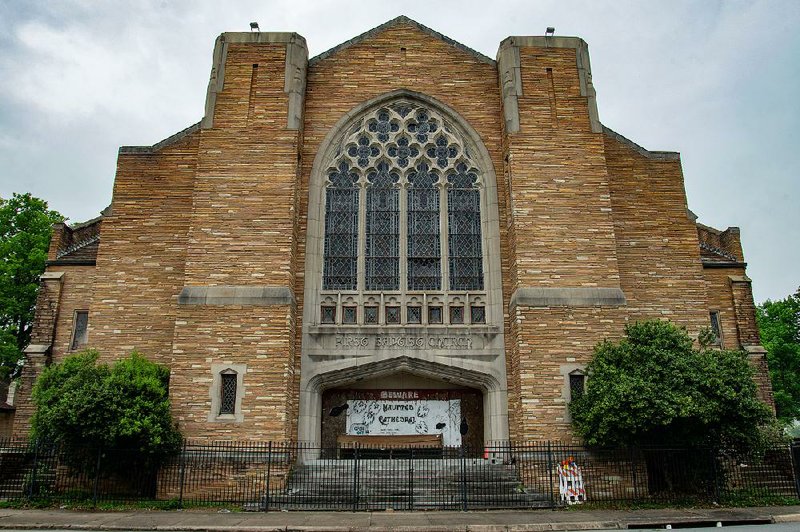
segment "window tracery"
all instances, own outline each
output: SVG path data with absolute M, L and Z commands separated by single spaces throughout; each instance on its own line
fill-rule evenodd
M 483 305 L 484 276 L 481 215 L 482 181 L 481 171 L 460 131 L 434 109 L 418 103 L 402 100 L 378 108 L 357 121 L 343 136 L 326 172 L 323 275 L 322 289 L 326 291 L 400 293 L 400 303 L 407 308 L 405 312 L 387 306 L 381 313 L 386 323 L 398 323 L 401 315 L 404 323 L 420 323 L 418 301 L 405 293 L 428 293 L 467 292 L 467 302 Z M 377 323 L 377 309 L 367 308 L 364 300 L 364 323 Z M 425 310 L 426 323 L 442 323 L 440 307 L 433 320 Z M 345 319 L 343 306 L 342 323 L 352 323 L 354 311 Z M 484 322 L 483 316 L 470 316 L 470 323 Z M 463 313 L 456 312 L 456 322 L 465 322 Z

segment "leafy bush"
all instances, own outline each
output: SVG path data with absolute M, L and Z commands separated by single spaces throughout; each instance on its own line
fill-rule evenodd
M 747 449 L 756 447 L 764 440 L 760 427 L 767 425 L 772 418 L 768 408 L 757 399 L 752 367 L 744 354 L 738 351 L 715 350 L 704 347 L 696 349 L 685 330 L 663 321 L 647 321 L 630 324 L 625 328 L 626 338 L 617 343 L 606 341 L 596 346 L 593 359 L 588 367 L 589 377 L 585 394 L 570 404 L 574 427 L 587 444 L 604 446 L 665 444 L 695 446 L 708 446 Z
M 143 464 L 154 464 L 177 451 L 180 445 L 181 437 L 171 417 L 168 394 L 168 370 L 149 361 L 135 352 L 111 366 L 97 363 L 98 353 L 92 349 L 68 357 L 44 370 L 33 388 L 32 395 L 36 408 L 32 421 L 31 437 L 59 445 L 74 465 L 88 467 L 93 465 L 100 450 L 128 450 L 130 453 L 114 453 L 119 457 L 112 466 L 127 467 L 127 461 Z

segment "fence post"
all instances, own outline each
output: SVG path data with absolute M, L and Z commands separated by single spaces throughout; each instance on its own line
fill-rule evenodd
M 359 475 L 358 471 L 359 449 L 359 445 L 356 443 L 354 446 L 354 453 L 353 476 L 353 484 L 352 503 L 354 512 L 358 510 L 358 479 Z
M 466 472 L 465 453 L 463 441 L 462 441 L 460 449 L 460 458 L 461 480 L 462 509 L 463 512 L 468 510 L 467 494 L 466 485 Z
M 714 449 L 710 447 L 709 452 L 709 456 L 711 463 L 713 488 L 714 488 L 713 495 L 714 493 L 714 502 L 719 503 L 720 499 L 720 494 L 719 477 L 717 469 L 716 454 Z
M 414 449 L 415 448 L 411 447 L 409 457 L 408 479 L 409 485 L 409 510 L 413 512 L 414 506 L 414 483 L 413 479 L 414 475 Z
M 39 442 L 38 438 L 34 443 L 34 457 L 32 473 L 30 482 L 28 488 L 28 500 L 31 500 L 35 491 L 35 486 L 37 479 L 38 464 Z
M 268 512 L 270 508 L 270 484 L 271 470 L 272 448 L 272 441 L 270 440 L 268 444 L 268 449 L 267 466 L 265 486 L 265 494 L 264 511 Z
M 187 446 L 187 442 L 184 438 L 180 459 L 179 466 L 179 495 L 178 508 L 183 508 L 184 484 L 185 479 L 186 457 Z
M 95 473 L 93 489 L 93 508 L 97 508 L 98 492 L 99 480 L 102 448 L 98 447 L 96 463 L 95 468 Z
M 551 508 L 555 508 L 554 487 L 554 481 L 553 477 L 554 471 L 554 464 L 552 452 L 552 445 L 549 440 L 547 443 L 547 458 L 549 477 L 549 484 L 550 500 Z
M 629 458 L 631 465 L 632 480 L 633 484 L 634 496 L 634 502 L 638 502 L 639 497 L 638 493 L 637 470 L 635 459 L 636 454 L 634 451 L 636 450 L 632 447 L 629 447 Z

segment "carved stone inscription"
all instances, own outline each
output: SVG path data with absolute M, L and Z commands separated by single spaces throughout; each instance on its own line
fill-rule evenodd
M 377 349 L 416 349 L 421 350 L 426 349 L 447 350 L 451 349 L 458 350 L 469 350 L 480 347 L 475 345 L 472 337 L 460 335 L 456 336 L 425 335 L 421 336 L 409 335 L 373 335 L 344 334 L 335 335 L 333 349 L 370 350 Z

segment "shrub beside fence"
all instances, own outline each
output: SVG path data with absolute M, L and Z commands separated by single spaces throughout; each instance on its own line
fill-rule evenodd
M 582 498 L 589 502 L 693 502 L 782 501 L 798 499 L 800 444 L 771 448 L 760 454 L 740 455 L 715 450 L 658 447 L 614 449 L 595 449 L 557 443 L 495 444 L 480 448 L 413 449 L 323 448 L 288 442 L 235 442 L 201 443 L 185 442 L 180 453 L 160 465 L 141 465 L 121 472 L 116 465 L 131 454 L 129 450 L 96 450 L 93 465 L 73 466 L 57 446 L 40 443 L 0 441 L 0 500 L 91 504 L 112 503 L 157 503 L 163 506 L 236 505 L 251 510 L 383 510 L 529 508 L 563 506 L 570 501 L 563 493 L 562 464 L 571 464 L 580 470 Z

